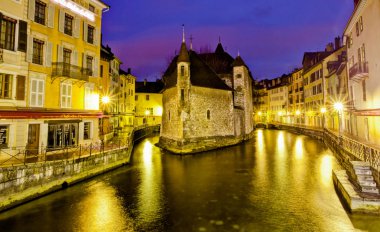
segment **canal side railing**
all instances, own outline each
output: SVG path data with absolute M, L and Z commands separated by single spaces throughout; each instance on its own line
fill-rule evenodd
M 343 162 L 347 163 L 351 160 L 355 160 L 368 162 L 371 166 L 377 173 L 377 179 L 379 178 L 380 166 L 380 148 L 365 143 L 352 138 L 345 134 L 340 134 L 336 131 L 331 130 L 327 128 L 324 129 L 316 127 L 309 127 L 302 125 L 285 124 L 281 124 L 275 123 L 280 128 L 285 129 L 308 135 L 312 135 L 322 140 L 335 152 L 340 154 Z
M 132 142 L 136 141 L 154 132 L 159 131 L 161 125 L 148 126 L 142 125 L 144 126 L 135 127 L 131 132 L 124 135 L 116 137 L 106 142 L 99 140 L 100 141 L 81 144 L 74 146 L 67 146 L 55 149 L 43 145 L 37 149 L 26 146 L 0 148 L 0 167 L 4 167 L 18 165 L 24 165 L 34 163 L 45 162 L 59 160 L 73 160 L 98 154 L 117 151 L 122 152 L 126 149 L 131 146 Z

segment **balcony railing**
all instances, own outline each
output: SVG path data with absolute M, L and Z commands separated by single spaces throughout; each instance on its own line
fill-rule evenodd
M 351 80 L 359 82 L 368 77 L 368 62 L 359 62 L 361 63 L 356 63 L 351 67 L 349 71 L 349 75 Z
M 61 77 L 65 77 L 79 80 L 84 81 L 89 81 L 89 76 L 92 76 L 92 71 L 89 69 L 77 66 L 62 62 L 53 62 L 52 65 L 52 78 Z

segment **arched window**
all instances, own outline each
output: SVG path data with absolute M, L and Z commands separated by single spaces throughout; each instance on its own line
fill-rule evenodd
M 210 120 L 210 110 L 207 110 L 207 119 Z

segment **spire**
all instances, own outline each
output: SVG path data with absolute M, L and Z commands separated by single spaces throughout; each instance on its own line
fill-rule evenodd
M 240 50 L 238 50 L 238 57 L 240 57 Z
M 219 45 L 221 42 L 221 37 L 219 35 Z
M 220 37 L 219 40 L 219 42 L 215 51 L 215 53 L 224 53 L 225 52 L 222 45 L 220 41 Z
M 183 33 L 182 43 L 185 43 L 185 27 L 183 23 L 182 26 L 182 33 L 183 31 L 182 35 Z
M 193 39 L 194 39 L 192 35 L 190 35 L 190 49 L 192 52 L 193 48 Z
M 243 60 L 240 56 L 240 51 L 237 57 L 236 57 L 232 64 L 233 67 L 243 66 L 247 67 L 247 66 Z

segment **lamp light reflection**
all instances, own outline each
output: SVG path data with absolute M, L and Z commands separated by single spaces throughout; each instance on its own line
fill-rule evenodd
M 296 158 L 297 160 L 302 159 L 303 155 L 303 142 L 301 138 L 297 138 L 295 146 L 295 152 Z
M 322 158 L 320 169 L 322 182 L 325 186 L 328 186 L 330 184 L 332 176 L 332 157 L 329 155 L 324 155 Z

